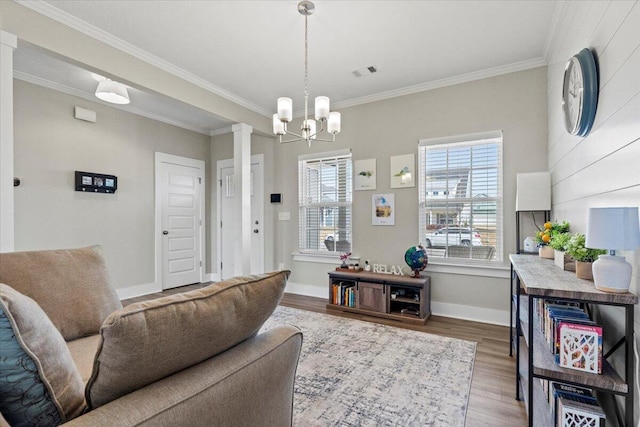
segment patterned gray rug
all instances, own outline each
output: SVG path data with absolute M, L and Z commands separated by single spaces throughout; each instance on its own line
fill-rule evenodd
M 296 377 L 294 407 L 294 427 L 363 426 L 464 426 L 475 354 L 476 343 L 387 326 L 279 306 L 262 329 L 268 329 L 280 324 L 291 324 L 300 328 L 304 335 L 302 351 Z

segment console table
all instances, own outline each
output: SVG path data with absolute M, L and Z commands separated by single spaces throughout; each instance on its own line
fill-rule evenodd
M 537 378 L 584 386 L 612 395 L 624 396 L 625 413 L 624 422 L 617 408 L 618 425 L 633 426 L 634 398 L 634 365 L 633 348 L 634 306 L 638 301 L 637 296 L 631 293 L 607 293 L 596 290 L 593 282 L 576 278 L 574 273 L 562 270 L 554 264 L 553 260 L 544 259 L 534 255 L 513 255 L 509 256 L 511 263 L 511 349 L 516 348 L 516 399 L 520 401 L 520 387 L 522 387 L 528 414 L 529 426 L 540 426 L 554 426 L 553 421 L 539 381 L 533 381 Z M 580 303 L 618 306 L 623 308 L 625 315 L 623 337 L 604 355 L 602 374 L 595 374 L 560 367 L 555 361 L 554 357 L 545 345 L 545 340 L 541 333 L 533 326 L 536 316 L 534 303 L 535 299 L 575 301 Z M 625 365 L 623 378 L 606 359 L 619 348 L 624 348 Z M 613 334 L 618 332 L 610 328 L 607 333 Z
M 338 310 L 397 320 L 410 323 L 424 324 L 431 313 L 430 304 L 430 277 L 413 278 L 409 276 L 394 275 L 361 271 L 350 272 L 344 271 L 331 271 L 329 275 L 329 301 L 327 308 L 333 310 Z

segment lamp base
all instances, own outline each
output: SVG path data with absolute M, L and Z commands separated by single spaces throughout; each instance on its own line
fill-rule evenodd
M 598 259 L 593 263 L 592 270 L 596 289 L 606 292 L 613 293 L 623 293 L 628 292 L 631 280 L 632 266 L 628 263 L 624 257 L 609 255 L 600 255 Z

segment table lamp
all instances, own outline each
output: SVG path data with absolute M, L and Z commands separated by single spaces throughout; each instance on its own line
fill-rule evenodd
M 634 250 L 640 247 L 640 231 L 638 207 L 617 207 L 615 208 L 590 208 L 586 236 L 585 246 L 589 248 L 600 248 L 609 250 L 609 255 L 602 255 L 593 263 L 592 270 L 596 289 L 606 292 L 622 293 L 628 291 L 631 279 L 632 265 L 623 257 L 614 255 L 616 250 Z

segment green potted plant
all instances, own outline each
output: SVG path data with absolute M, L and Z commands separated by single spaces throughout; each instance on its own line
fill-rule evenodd
M 549 246 L 553 236 L 562 233 L 568 232 L 569 228 L 569 224 L 567 221 L 559 222 L 551 222 L 549 221 L 544 224 L 543 228 L 536 233 L 536 242 L 539 249 L 539 256 L 545 258 L 554 259 L 554 250 Z
M 550 241 L 549 246 L 554 249 L 555 260 L 555 264 L 562 269 L 567 270 L 574 271 L 575 269 L 573 260 L 566 252 L 566 246 L 572 236 L 569 232 L 562 232 L 556 234 L 552 236 Z
M 590 248 L 585 247 L 585 235 L 581 233 L 575 233 L 569 240 L 566 245 L 566 251 L 575 261 L 576 273 L 576 277 L 588 280 L 593 280 L 592 269 L 592 263 L 597 259 L 599 255 L 606 253 L 607 250 Z

